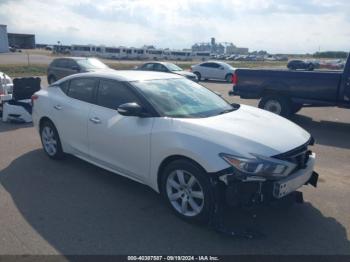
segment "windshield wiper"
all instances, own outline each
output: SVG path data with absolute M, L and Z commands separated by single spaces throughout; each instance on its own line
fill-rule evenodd
M 231 112 L 236 110 L 236 108 L 230 108 L 232 109 L 227 109 L 222 111 L 218 113 L 219 115 Z
M 236 110 L 240 108 L 240 105 L 238 104 L 233 103 L 231 104 L 232 108 L 224 110 L 218 113 L 219 115 L 222 114 L 228 113 Z

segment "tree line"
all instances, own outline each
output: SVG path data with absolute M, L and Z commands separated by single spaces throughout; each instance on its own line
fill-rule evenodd
M 347 52 L 339 51 L 326 51 L 324 52 L 316 52 L 313 56 L 313 57 L 318 58 L 347 58 L 348 54 Z

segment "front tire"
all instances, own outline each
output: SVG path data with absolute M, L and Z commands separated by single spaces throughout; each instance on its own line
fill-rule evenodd
M 48 120 L 47 120 L 41 125 L 40 129 L 40 133 L 42 145 L 45 152 L 50 158 L 55 159 L 60 159 L 62 158 L 64 154 L 62 148 L 59 136 L 57 130 L 52 122 Z
M 55 76 L 51 75 L 48 77 L 48 82 L 50 85 L 58 80 L 57 79 Z
M 291 113 L 291 104 L 288 98 L 281 96 L 267 95 L 269 96 L 264 96 L 260 101 L 258 107 L 284 117 L 289 117 Z
M 165 167 L 161 179 L 161 193 L 170 208 L 174 211 L 176 215 L 189 222 L 209 223 L 211 215 L 214 209 L 214 197 L 213 188 L 211 185 L 208 175 L 204 170 L 194 163 L 188 160 L 182 159 L 184 160 L 175 160 Z

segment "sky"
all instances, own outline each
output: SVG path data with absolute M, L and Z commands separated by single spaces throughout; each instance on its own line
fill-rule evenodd
M 117 46 L 129 46 L 140 47 L 144 45 L 153 45 L 160 48 L 167 48 L 178 49 L 189 48 L 196 42 L 209 42 L 211 37 L 215 37 L 217 42 L 231 42 L 240 47 L 247 47 L 251 50 L 266 50 L 271 53 L 313 53 L 320 50 L 350 51 L 350 0 L 344 0 L 97 0 L 0 0 L 0 24 L 8 24 L 8 32 L 21 33 L 33 33 L 37 36 L 35 42 L 53 44 L 59 41 L 63 44 L 91 44 Z

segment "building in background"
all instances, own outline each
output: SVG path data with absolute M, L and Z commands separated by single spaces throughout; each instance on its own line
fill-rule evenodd
M 197 43 L 192 46 L 192 52 L 209 52 L 213 54 L 224 54 L 225 52 L 225 47 L 224 45 L 220 43 L 216 43 L 214 36 L 212 39 L 211 37 L 211 41 L 209 44 L 208 42 L 204 43 Z
M 250 49 L 241 47 L 236 47 L 233 43 L 225 42 L 218 43 L 216 42 L 214 37 L 212 37 L 210 42 L 198 43 L 197 43 L 192 46 L 192 52 L 209 52 L 212 54 L 248 54 Z
M 35 47 L 35 35 L 33 34 L 24 34 L 12 33 L 8 33 L 8 40 L 9 46 L 14 47 L 20 49 L 34 49 Z
M 247 55 L 249 53 L 249 49 L 247 48 L 242 47 L 238 47 L 231 43 L 230 44 L 226 46 L 226 54 L 230 54 L 228 55 L 234 54 Z
M 7 26 L 5 25 L 1 25 L 0 23 L 0 53 L 9 52 L 9 45 L 7 31 Z

